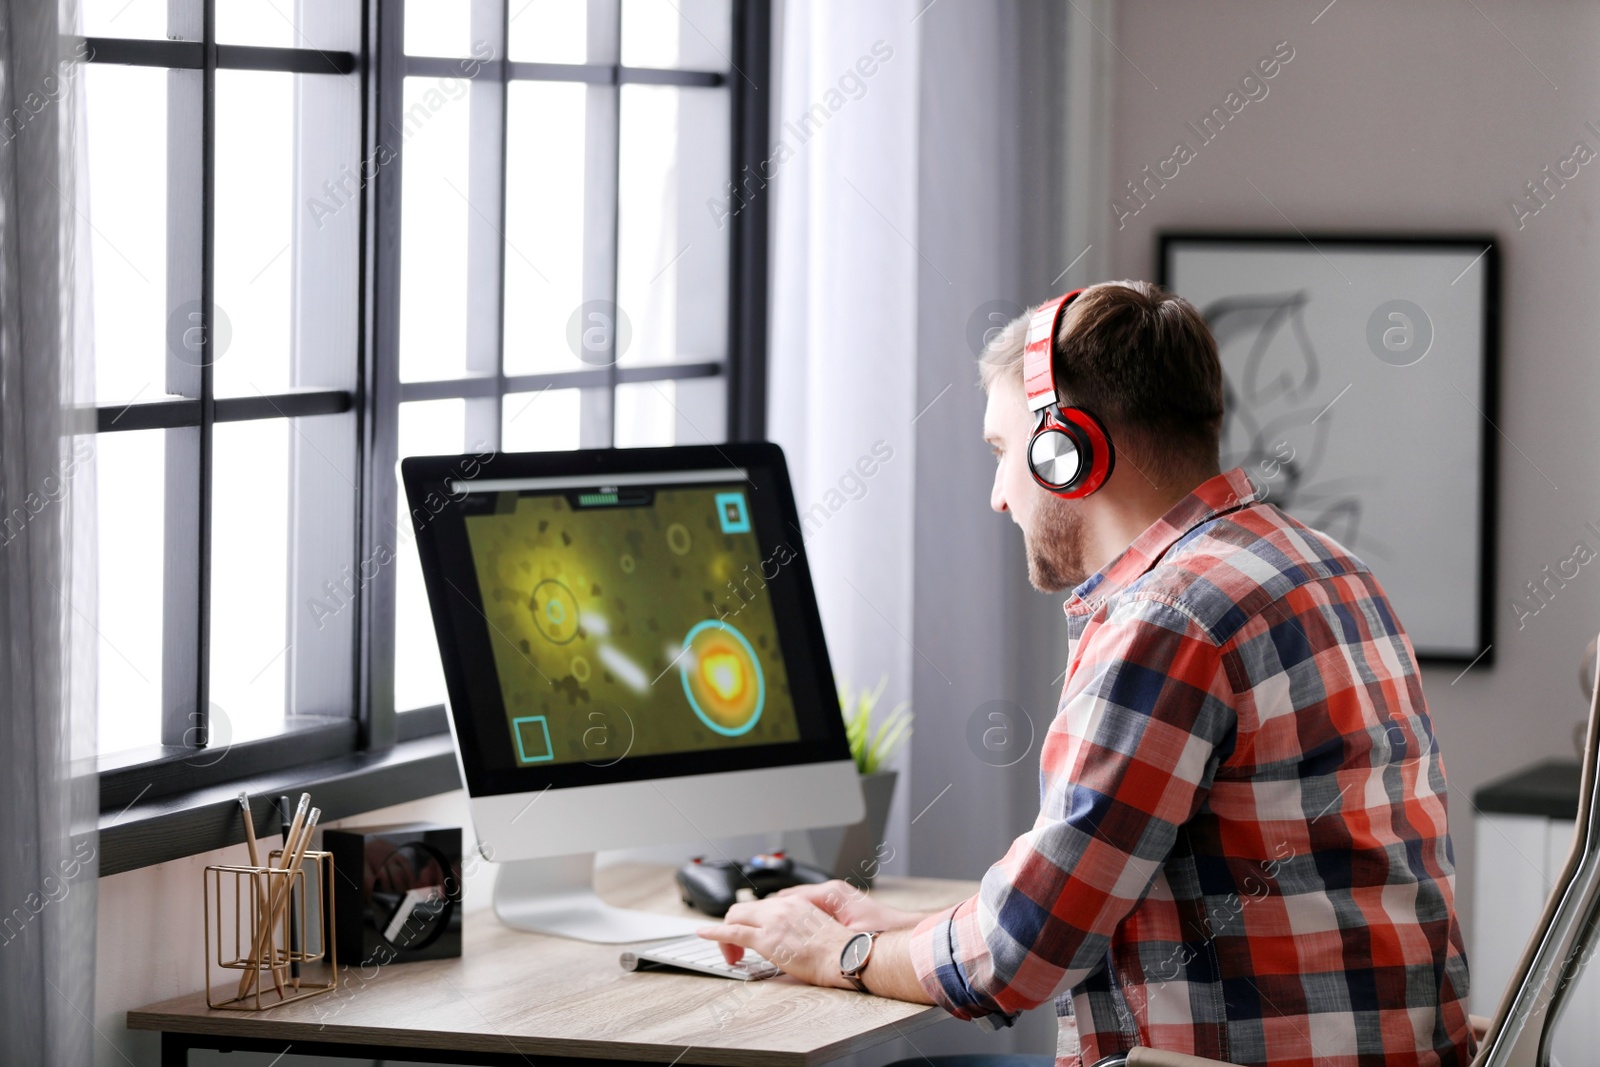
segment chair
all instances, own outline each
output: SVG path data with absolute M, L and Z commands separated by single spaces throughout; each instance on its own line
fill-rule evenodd
M 1600 684 L 1593 686 L 1574 839 L 1566 862 L 1492 1020 L 1470 1016 L 1479 1049 L 1470 1067 L 1543 1067 L 1550 1061 L 1547 1040 L 1559 1020 L 1567 996 L 1600 943 L 1600 821 L 1600 699 Z M 1232 1067 L 1210 1059 L 1141 1047 L 1099 1061 L 1094 1067 Z

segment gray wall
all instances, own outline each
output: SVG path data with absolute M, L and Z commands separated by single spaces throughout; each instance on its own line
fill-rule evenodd
M 1033 662 L 1064 628 L 1059 596 L 1042 597 L 1028 587 L 1020 533 L 1008 515 L 997 515 L 988 507 L 995 462 L 981 436 L 985 397 L 978 385 L 971 335 L 1007 301 L 1042 299 L 1066 262 L 1058 260 L 1060 197 L 1050 185 L 1057 141 L 1043 132 L 1058 126 L 1061 87 L 1044 53 L 1060 48 L 1062 25 L 1044 4 L 1005 4 L 998 20 L 989 5 L 941 5 L 924 18 L 921 131 L 918 395 L 930 406 L 917 425 L 918 476 L 915 509 L 915 643 L 920 652 L 913 673 L 919 716 L 913 746 L 914 804 L 918 812 L 949 784 L 951 788 L 912 827 L 911 844 L 917 874 L 975 878 L 999 858 L 1012 837 L 1028 828 L 1038 810 L 1038 752 L 1025 743 L 1030 727 L 1040 736 L 1055 712 L 1058 666 Z M 985 730 L 1010 730 L 1014 740 L 991 734 L 991 746 L 975 753 L 968 734 L 975 715 Z M 1021 78 L 1017 58 L 1031 54 L 1042 79 Z M 987 718 L 995 710 L 1009 715 L 1003 722 Z
M 1586 522 L 1600 518 L 1600 465 L 1591 413 L 1600 382 L 1594 349 L 1600 314 L 1596 210 L 1600 205 L 1600 165 L 1587 166 L 1520 228 L 1509 202 L 1582 141 L 1600 151 L 1600 136 L 1583 124 L 1600 120 L 1599 5 L 1478 0 L 1477 6 L 1438 2 L 1327 1 L 1178 4 L 1128 0 L 1117 7 L 1110 166 L 1113 191 L 1161 158 L 1278 41 L 1289 40 L 1296 56 L 1270 84 L 1269 96 L 1248 106 L 1120 231 L 1112 222 L 1109 269 L 1112 276 L 1155 276 L 1155 233 L 1164 228 L 1353 231 L 1493 231 L 1501 240 L 1503 275 L 1499 539 L 1494 666 L 1488 671 L 1424 670 L 1424 685 L 1446 760 L 1462 910 L 1471 922 L 1474 819 L 1470 796 L 1483 783 L 1545 757 L 1573 755 L 1572 728 L 1587 709 L 1576 684 L 1579 655 L 1600 624 L 1600 575 L 1586 568 L 1520 630 L 1511 599 L 1541 568 L 1570 556 Z M 1343 416 L 1358 418 L 1359 397 L 1350 395 Z

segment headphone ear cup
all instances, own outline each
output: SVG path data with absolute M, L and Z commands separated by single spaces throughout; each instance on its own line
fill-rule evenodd
M 1056 418 L 1053 411 L 1047 410 L 1030 439 L 1028 453 L 1029 470 L 1037 483 L 1048 491 L 1064 497 L 1072 497 L 1081 483 L 1086 470 L 1092 469 L 1092 458 L 1086 450 L 1093 448 L 1076 425 Z
M 1087 461 L 1082 466 L 1077 484 L 1070 490 L 1070 498 L 1087 497 L 1099 489 L 1112 474 L 1115 464 L 1115 450 L 1108 432 L 1098 418 L 1088 411 L 1077 407 L 1060 408 L 1061 421 L 1076 428 L 1082 437 L 1081 451 Z

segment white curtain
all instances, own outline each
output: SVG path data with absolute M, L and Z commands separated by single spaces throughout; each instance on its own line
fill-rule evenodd
M 917 253 L 912 245 L 917 225 L 917 109 L 919 58 L 916 0 L 875 0 L 867 5 L 840 0 L 791 0 L 781 6 L 777 72 L 781 87 L 772 119 L 773 247 L 769 428 L 788 457 L 835 674 L 857 688 L 886 678 L 885 704 L 911 699 L 911 569 L 916 351 Z M 906 783 L 902 774 L 888 838 L 898 854 L 885 870 L 905 873 Z
M 98 786 L 93 767 L 95 713 L 92 615 L 96 609 L 92 554 L 93 504 L 92 441 L 74 406 L 89 396 L 91 363 L 85 293 L 75 293 L 87 273 L 84 190 L 78 178 L 81 69 L 70 42 L 75 5 L 26 0 L 0 0 L 0 525 L 0 845 L 0 1059 L 19 1064 L 82 1064 L 94 1061 L 93 1013 Z

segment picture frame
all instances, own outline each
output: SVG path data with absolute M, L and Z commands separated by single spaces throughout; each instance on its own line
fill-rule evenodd
M 1490 235 L 1227 233 L 1165 232 L 1157 236 L 1160 284 L 1196 304 L 1215 334 L 1226 380 L 1221 460 L 1224 471 L 1242 465 L 1264 497 L 1307 525 L 1328 534 L 1368 565 L 1387 594 L 1420 663 L 1486 668 L 1493 664 L 1498 452 L 1499 263 L 1497 241 Z

